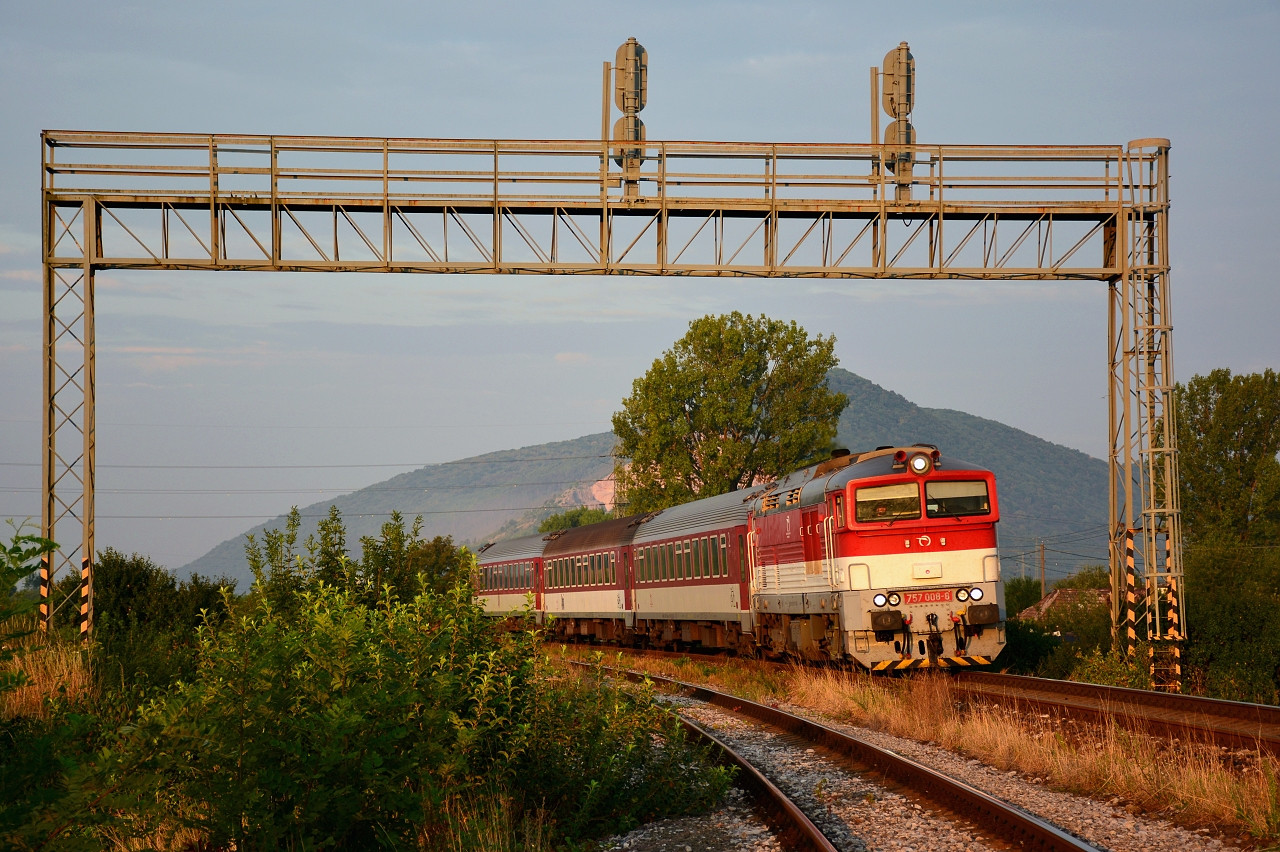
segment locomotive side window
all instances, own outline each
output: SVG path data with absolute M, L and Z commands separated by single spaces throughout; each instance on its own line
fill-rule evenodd
M 892 521 L 903 519 L 914 519 L 920 517 L 920 500 L 918 486 L 915 482 L 871 487 L 857 489 L 855 494 L 856 520 L 862 522 Z
M 837 528 L 844 528 L 847 522 L 844 512 L 844 498 L 843 494 L 838 494 L 833 497 L 833 509 L 834 523 Z

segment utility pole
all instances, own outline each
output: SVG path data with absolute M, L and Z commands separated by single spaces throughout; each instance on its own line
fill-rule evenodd
M 1045 564 L 1045 545 L 1043 539 L 1039 543 L 1040 582 L 1041 580 L 1041 600 L 1047 595 L 1046 585 Z

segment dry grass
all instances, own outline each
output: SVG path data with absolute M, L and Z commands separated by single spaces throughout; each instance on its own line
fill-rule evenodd
M 14 659 L 5 664 L 6 671 L 19 671 L 26 675 L 27 683 L 13 691 L 0 694 L 0 718 L 15 718 L 21 716 L 42 719 L 48 718 L 51 699 L 76 700 L 86 696 L 91 688 L 90 672 L 81 646 L 77 641 L 54 638 L 47 641 L 34 632 L 16 641 L 17 653 Z M 14 624 L 8 625 L 18 630 L 27 629 L 16 619 Z
M 1245 834 L 1262 843 L 1280 842 L 1280 760 L 1256 752 L 1242 761 L 1227 759 L 1222 749 L 1206 743 L 1171 742 L 1133 733 L 1115 725 L 1065 725 L 1041 714 L 970 702 L 964 692 L 945 676 L 928 675 L 899 680 L 850 675 L 845 672 L 803 667 L 784 669 L 741 660 L 706 662 L 694 659 L 626 658 L 625 666 L 707 685 L 758 701 L 785 701 L 829 718 L 941 746 L 1002 769 L 1036 777 L 1056 789 L 1125 803 L 1132 809 L 1159 814 L 1187 827 L 1209 827 L 1228 834 Z

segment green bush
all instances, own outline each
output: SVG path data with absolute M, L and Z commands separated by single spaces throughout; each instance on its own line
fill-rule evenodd
M 347 592 L 320 583 L 297 594 L 288 612 L 276 609 L 269 594 L 258 595 L 248 611 L 200 629 L 196 676 L 149 700 L 109 746 L 68 775 L 66 796 L 27 824 L 24 843 L 85 850 L 109 837 L 159 843 L 179 832 L 195 832 L 213 848 L 260 849 L 454 848 L 475 826 L 460 828 L 458 814 L 491 795 L 500 795 L 518 815 L 545 811 L 562 838 L 570 840 L 707 805 L 723 791 L 729 777 L 684 745 L 673 718 L 644 695 L 632 699 L 602 681 L 552 677 L 535 631 L 497 632 L 461 583 L 444 596 L 427 592 L 405 603 L 388 596 L 371 608 Z
M 1011 618 L 1005 624 L 1006 645 L 997 658 L 995 663 L 1001 670 L 1016 674 L 1036 674 L 1044 660 L 1062 644 L 1059 638 L 1048 633 L 1040 626 L 1034 622 Z
M 1153 685 L 1150 669 L 1149 647 L 1144 643 L 1139 643 L 1130 657 L 1117 650 L 1103 650 L 1096 648 L 1083 652 L 1076 649 L 1069 673 L 1069 679 L 1079 682 L 1136 689 L 1151 690 Z
M 183 582 L 139 553 L 128 556 L 109 548 L 100 553 L 95 569 L 95 621 L 94 674 L 99 691 L 109 704 L 121 705 L 124 695 L 142 695 L 152 689 L 165 689 L 178 680 L 191 677 L 195 672 L 198 628 L 208 619 L 216 623 L 228 615 L 228 599 L 222 595 L 221 588 L 234 589 L 236 581 L 226 577 L 213 581 L 196 573 Z

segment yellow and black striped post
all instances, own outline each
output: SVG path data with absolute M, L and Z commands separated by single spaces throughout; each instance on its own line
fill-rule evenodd
M 1136 584 L 1134 538 L 1134 529 L 1127 529 L 1125 537 L 1125 592 L 1126 604 L 1125 627 L 1125 656 L 1132 656 L 1137 644 L 1135 611 L 1136 607 Z
M 1181 652 L 1182 630 L 1180 620 L 1180 588 L 1178 584 L 1178 578 L 1170 571 L 1171 555 L 1166 549 L 1166 568 L 1168 579 L 1169 601 L 1168 626 L 1168 637 L 1171 641 L 1170 650 L 1170 662 L 1174 681 L 1170 685 L 1173 691 L 1180 691 L 1182 678 L 1181 659 Z
M 92 595 L 92 563 L 86 556 L 82 561 L 80 589 L 80 637 L 83 642 L 87 642 L 91 636 L 93 616 Z
M 39 613 L 38 626 L 39 630 L 47 635 L 50 631 L 51 623 L 50 589 L 51 577 L 50 555 L 46 554 L 40 559 L 39 570 Z

